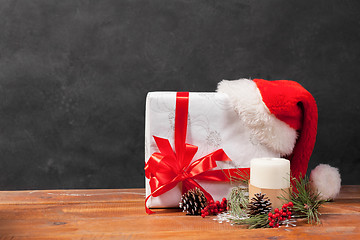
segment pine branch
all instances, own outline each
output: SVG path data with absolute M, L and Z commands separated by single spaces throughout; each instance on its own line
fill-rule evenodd
M 231 179 L 232 181 L 239 182 L 243 185 L 248 186 L 250 178 L 250 175 L 248 173 L 238 170 L 235 172 L 235 176 L 232 176 Z
M 299 179 L 294 179 L 294 184 L 293 188 L 298 190 L 297 192 L 293 191 L 290 195 L 285 194 L 279 198 L 286 200 L 287 202 L 291 201 L 294 205 L 292 209 L 297 213 L 298 217 L 306 217 L 309 224 L 315 223 L 319 224 L 321 223 L 319 217 L 320 213 L 318 210 L 321 205 L 327 201 L 319 199 L 319 192 L 313 192 L 310 188 L 310 182 L 308 177 L 306 175 L 303 179 L 300 174 Z
M 232 190 L 228 199 L 229 202 L 230 212 L 233 216 L 240 217 L 242 217 L 246 216 L 247 207 L 248 203 L 248 193 L 246 189 L 239 187 L 234 187 Z
M 223 173 L 226 175 L 230 182 L 240 183 L 239 184 L 241 185 L 248 186 L 248 182 L 249 184 L 250 177 L 249 173 L 242 171 L 238 169 L 237 168 L 233 176 L 232 174 L 231 176 L 230 172 L 226 173 L 222 168 Z
M 248 217 L 247 213 L 249 209 L 248 207 L 249 203 L 248 194 L 248 190 L 244 188 L 238 187 L 234 187 L 231 192 L 229 198 L 230 214 L 235 217 L 230 219 L 232 224 L 243 225 L 247 225 L 248 229 L 261 228 L 269 228 L 269 222 L 267 214 L 260 214 L 253 216 Z
M 247 225 L 249 229 L 262 228 L 267 228 L 271 227 L 269 225 L 268 215 L 266 214 L 261 214 L 263 215 L 258 215 L 254 216 L 244 219 L 239 220 L 237 219 L 232 220 L 232 223 L 235 224 L 243 225 Z

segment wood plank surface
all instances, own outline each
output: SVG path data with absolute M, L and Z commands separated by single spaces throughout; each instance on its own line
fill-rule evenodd
M 321 225 L 309 225 L 302 220 L 297 222 L 297 226 L 290 228 L 248 230 L 240 226 L 233 226 L 227 223 L 219 223 L 211 217 L 202 218 L 198 216 L 187 216 L 178 209 L 159 209 L 152 215 L 147 215 L 144 210 L 144 203 L 145 193 L 144 189 L 127 189 L 65 190 L 17 191 L 0 191 L 0 239 L 161 239 L 236 239 L 240 238 L 269 239 L 360 239 L 360 186 L 342 186 L 341 193 L 335 201 L 324 204 L 321 210 Z

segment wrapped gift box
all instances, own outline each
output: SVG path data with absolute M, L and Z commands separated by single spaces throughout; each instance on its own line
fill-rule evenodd
M 188 121 L 186 143 L 198 146 L 198 150 L 192 161 L 194 161 L 218 149 L 223 149 L 226 154 L 232 161 L 224 162 L 218 162 L 216 169 L 245 168 L 249 168 L 251 159 L 262 157 L 279 157 L 279 153 L 275 152 L 261 144 L 252 136 L 249 128 L 242 123 L 230 103 L 228 95 L 222 93 L 208 92 L 189 92 Z M 176 92 L 149 92 L 146 100 L 145 135 L 145 161 L 146 163 L 152 154 L 159 151 L 153 137 L 154 136 L 168 139 L 174 150 L 174 130 L 176 99 Z M 173 207 L 177 207 L 182 194 L 181 189 L 181 182 L 176 187 L 157 197 L 150 197 L 147 203 L 147 207 L 158 208 Z M 224 182 L 202 181 L 196 181 L 209 193 L 212 195 L 215 201 L 227 197 L 232 187 L 232 182 Z M 146 197 L 151 194 L 149 179 L 145 178 L 146 192 Z

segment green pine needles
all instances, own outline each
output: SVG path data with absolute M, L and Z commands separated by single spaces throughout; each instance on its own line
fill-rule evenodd
M 233 225 L 234 224 L 247 225 L 248 229 L 265 228 L 270 228 L 268 217 L 268 215 L 266 214 L 261 214 L 259 215 L 251 216 L 251 217 L 243 219 L 236 219 L 232 220 Z
M 248 216 L 247 212 L 248 210 L 249 198 L 248 193 L 248 189 L 243 187 L 234 187 L 232 190 L 228 200 L 229 200 L 230 214 L 235 218 L 230 219 L 232 224 L 241 225 L 247 225 L 247 228 L 251 229 L 260 228 L 269 228 L 268 214 L 261 214 L 253 216 Z
M 319 215 L 321 215 L 318 210 L 321 205 L 327 201 L 319 199 L 319 193 L 313 191 L 310 187 L 310 182 L 308 177 L 306 175 L 303 179 L 301 175 L 298 179 L 293 178 L 293 190 L 291 194 L 286 197 L 282 196 L 279 198 L 289 201 L 293 202 L 293 206 L 292 210 L 296 213 L 296 217 L 303 217 L 307 218 L 307 222 L 311 224 L 315 223 L 319 224 L 320 222 Z
M 291 209 L 295 218 L 306 218 L 309 225 L 314 223 L 319 224 L 321 223 L 319 216 L 321 215 L 319 209 L 326 200 L 321 200 L 319 196 L 320 193 L 311 189 L 309 177 L 302 177 L 300 174 L 299 179 L 293 178 L 291 183 L 293 191 L 289 194 L 288 192 L 284 192 L 284 195 L 277 197 L 286 201 L 287 202 L 292 202 L 293 206 Z M 247 225 L 249 229 L 258 228 L 266 228 L 270 227 L 269 224 L 268 214 L 262 214 L 253 216 L 249 216 L 248 211 L 249 197 L 247 188 L 241 186 L 233 188 L 228 199 L 230 210 L 230 214 L 235 217 L 229 220 L 234 224 Z M 230 180 L 238 183 L 242 185 L 247 185 L 249 178 L 248 174 L 239 171 L 235 176 L 231 176 Z
M 248 186 L 249 180 L 250 180 L 250 176 L 248 172 L 239 170 L 240 169 L 235 169 L 234 173 L 233 174 L 235 175 L 231 175 L 230 172 L 226 172 L 223 170 L 222 170 L 225 175 L 227 176 L 230 181 L 230 182 L 246 186 Z
M 249 201 L 247 200 L 249 199 L 248 194 L 248 189 L 246 188 L 238 187 L 234 187 L 231 192 L 228 200 L 230 209 L 230 214 L 234 215 L 232 216 L 242 217 L 246 216 L 247 206 Z

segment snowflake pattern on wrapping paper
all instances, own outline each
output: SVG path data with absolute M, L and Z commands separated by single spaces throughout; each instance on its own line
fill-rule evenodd
M 220 97 L 219 94 L 220 93 L 210 92 L 201 92 L 197 94 L 199 95 L 198 96 L 205 99 L 213 104 L 215 104 L 217 108 L 224 110 L 232 110 L 236 113 L 235 109 L 230 105 L 232 104 L 227 104 L 229 103 L 225 101 L 224 103 L 223 98 L 224 97 Z
M 169 112 L 168 116 L 168 120 L 170 124 L 171 131 L 174 131 L 175 127 L 175 113 L 173 112 Z
M 213 100 L 213 95 L 209 93 L 205 92 L 207 93 L 203 92 L 199 92 L 198 95 L 199 96 L 208 100 Z
M 211 130 L 207 132 L 209 133 L 208 134 L 206 138 L 207 145 L 210 146 L 217 148 L 219 148 L 221 146 L 222 142 L 221 134 L 217 131 L 215 130 Z

